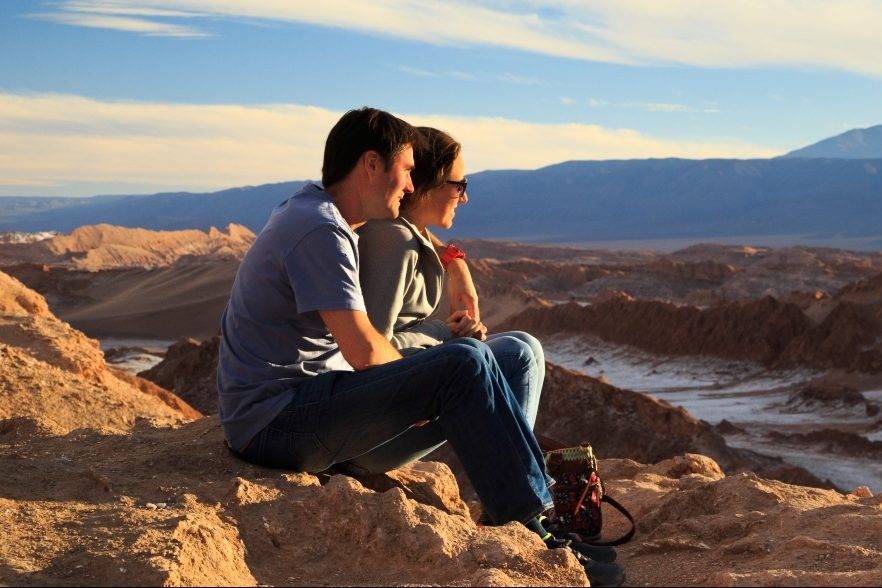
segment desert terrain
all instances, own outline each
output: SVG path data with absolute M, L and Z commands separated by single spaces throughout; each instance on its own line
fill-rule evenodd
M 475 525 L 479 506 L 452 453 L 445 450 L 379 480 L 264 470 L 236 460 L 224 447 L 215 415 L 216 326 L 237 267 L 254 235 L 238 226 L 209 231 L 147 231 L 99 225 L 61 234 L 0 236 L 0 459 L 7 474 L 0 483 L 0 517 L 9 533 L 0 546 L 0 584 L 322 584 L 585 585 L 586 579 L 575 558 L 549 549 L 517 524 L 494 528 Z M 532 246 L 505 242 L 465 241 L 486 321 L 494 329 L 525 329 L 541 337 L 550 363 L 536 430 L 568 443 L 592 442 L 609 491 L 638 516 L 638 535 L 618 551 L 630 585 L 880 585 L 882 569 L 882 254 L 829 249 L 699 245 L 669 253 Z M 621 522 L 613 515 L 608 522 L 612 534 Z

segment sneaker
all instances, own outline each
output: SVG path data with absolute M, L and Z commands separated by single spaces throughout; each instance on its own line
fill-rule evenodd
M 616 552 L 612 548 L 592 546 L 567 539 L 560 539 L 550 534 L 544 540 L 549 549 L 570 549 L 585 570 L 592 587 L 597 586 L 621 586 L 625 580 L 624 570 L 621 566 L 612 562 L 616 556 Z M 598 561 L 582 553 L 580 547 L 596 550 L 607 550 L 612 553 L 612 557 L 607 561 Z M 603 557 L 610 558 L 606 551 L 594 553 L 605 553 Z
M 620 565 L 613 563 L 603 563 L 590 560 L 586 560 L 582 563 L 592 587 L 617 587 L 622 585 L 625 580 L 625 574 L 623 569 Z
M 573 551 L 577 552 L 594 561 L 604 563 L 613 563 L 617 558 L 617 553 L 613 547 L 607 546 L 596 546 L 574 540 L 570 540 L 569 546 Z
M 578 541 L 578 536 L 574 534 L 570 534 L 569 538 L 564 538 L 551 534 L 545 541 L 549 548 L 563 548 L 567 547 L 586 558 L 603 563 L 611 563 L 615 561 L 617 557 L 617 553 L 612 547 L 606 546 L 595 546 Z

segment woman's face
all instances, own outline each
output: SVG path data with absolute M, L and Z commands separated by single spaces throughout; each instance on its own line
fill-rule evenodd
M 427 224 L 447 229 L 452 226 L 456 208 L 459 204 L 468 202 L 468 195 L 464 192 L 460 195 L 460 186 L 446 182 L 440 186 L 430 191 L 425 202 Z M 453 181 L 460 181 L 464 179 L 464 161 L 461 153 L 453 163 L 448 180 Z

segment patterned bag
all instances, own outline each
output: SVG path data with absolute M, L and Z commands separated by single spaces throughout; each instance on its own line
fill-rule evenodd
M 594 545 L 613 546 L 628 542 L 635 534 L 635 524 L 632 515 L 622 506 L 604 492 L 604 486 L 597 472 L 597 463 L 592 446 L 583 446 L 559 448 L 546 451 L 545 456 L 548 474 L 557 482 L 551 487 L 554 503 L 554 515 L 550 516 L 548 529 L 560 533 L 577 535 L 577 540 Z M 601 506 L 603 502 L 610 504 L 625 516 L 631 524 L 630 530 L 624 536 L 612 541 L 600 541 L 602 528 L 602 513 Z

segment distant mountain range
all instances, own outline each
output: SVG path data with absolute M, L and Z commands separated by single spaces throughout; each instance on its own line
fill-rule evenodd
M 535 170 L 484 171 L 470 176 L 470 202 L 459 210 L 453 236 L 556 242 L 622 239 L 703 238 L 749 235 L 804 234 L 853 237 L 882 236 L 882 125 L 835 137 L 775 159 L 740 160 L 722 159 L 700 160 L 670 159 L 603 161 L 571 161 Z M 285 182 L 203 194 L 169 193 L 144 196 L 107 196 L 91 198 L 0 198 L 0 231 L 69 231 L 81 225 L 100 223 L 155 229 L 170 229 L 223 227 L 234 221 L 259 232 L 273 207 L 295 192 L 305 182 Z M 858 142 L 868 149 L 877 144 L 877 159 L 856 159 L 846 155 L 813 157 L 804 153 L 856 153 Z
M 839 158 L 862 159 L 875 159 L 882 158 L 882 124 L 863 129 L 854 129 L 833 137 L 828 138 L 803 148 L 791 152 L 783 156 L 787 158 Z

